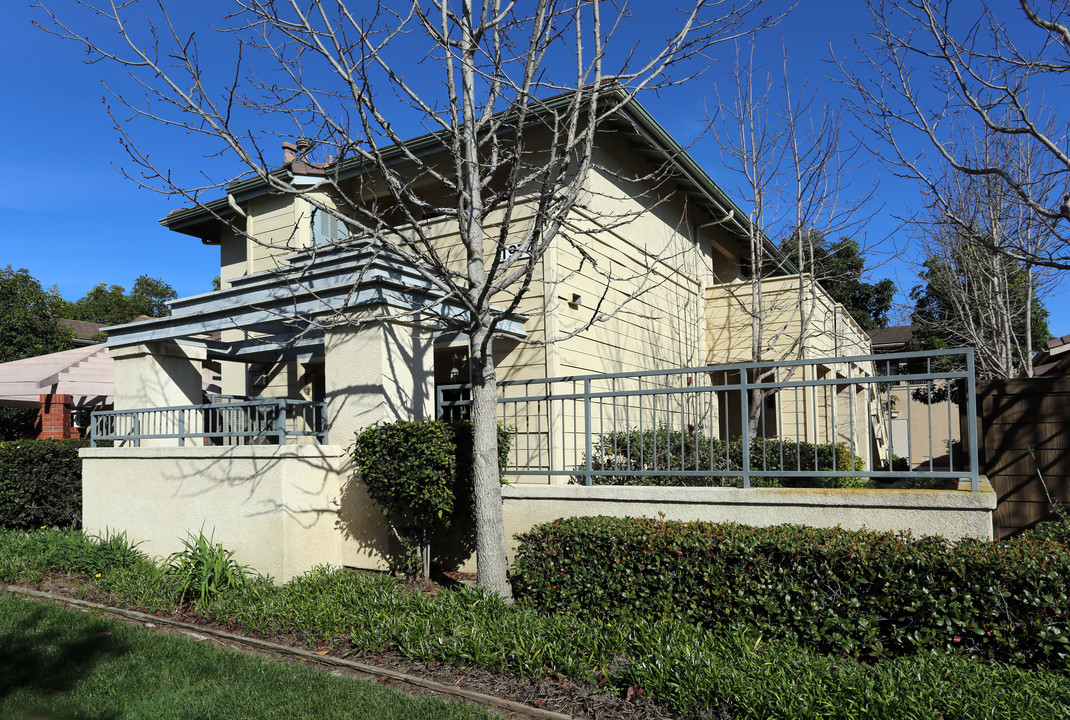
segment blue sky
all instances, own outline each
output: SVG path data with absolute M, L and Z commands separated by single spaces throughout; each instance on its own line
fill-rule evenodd
M 43 13 L 21 0 L 6 8 L 7 36 L 0 53 L 8 100 L 0 120 L 7 171 L 0 180 L 0 204 L 6 217 L 0 231 L 0 266 L 25 267 L 46 286 L 56 285 L 65 298 L 75 300 L 100 281 L 129 287 L 142 274 L 165 279 L 183 296 L 208 291 L 218 270 L 218 250 L 162 228 L 157 221 L 184 202 L 139 188 L 112 165 L 130 166 L 104 105 L 102 80 L 118 80 L 114 66 L 84 63 L 85 51 L 33 28 L 31 18 L 44 22 Z M 844 89 L 828 78 L 836 72 L 827 62 L 830 45 L 839 53 L 850 51 L 853 33 L 864 33 L 870 21 L 863 3 L 828 0 L 803 0 L 789 20 L 763 37 L 764 61 L 778 67 L 785 48 L 794 80 L 834 100 Z M 877 161 L 868 161 L 851 183 L 859 188 L 880 181 L 872 209 L 877 213 L 862 243 L 872 248 L 873 277 L 891 277 L 906 292 L 915 282 L 914 251 L 896 219 L 921 205 L 915 186 L 889 177 Z M 722 60 L 686 86 L 639 98 L 659 122 L 685 146 L 692 142 L 703 126 L 704 110 L 714 104 L 715 86 L 728 90 L 731 48 L 722 45 Z M 143 127 L 139 139 L 159 163 L 180 173 L 194 173 L 205 161 L 196 142 L 190 136 Z M 689 150 L 711 176 L 732 193 L 734 177 L 724 169 L 713 136 L 700 137 Z M 1070 299 L 1057 288 L 1046 304 L 1051 312 L 1050 328 L 1055 335 L 1070 334 Z M 632 27 L 655 28 L 666 19 L 661 5 L 639 3 Z M 208 21 L 217 3 L 183 3 L 182 19 L 199 25 Z M 68 1 L 54 6 L 79 18 Z M 214 42 L 210 32 L 201 32 L 202 43 Z M 206 58 L 216 49 L 205 44 Z

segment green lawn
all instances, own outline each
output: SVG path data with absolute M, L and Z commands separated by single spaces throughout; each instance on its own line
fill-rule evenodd
M 89 614 L 0 594 L 0 718 L 36 719 L 120 720 L 242 718 L 258 719 L 335 718 L 442 720 L 490 720 L 499 716 L 465 705 L 415 697 L 368 682 L 332 676 L 326 672 L 226 650 L 187 638 L 171 636 Z

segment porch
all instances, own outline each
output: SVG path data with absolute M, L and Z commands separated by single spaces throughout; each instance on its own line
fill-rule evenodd
M 858 356 L 766 365 L 744 364 L 643 373 L 599 375 L 500 383 L 499 418 L 513 437 L 503 497 L 507 537 L 557 517 L 598 514 L 629 516 L 661 514 L 674 519 L 746 522 L 757 526 L 786 522 L 990 539 L 995 496 L 978 469 L 975 447 L 948 454 L 947 462 L 909 463 L 912 443 L 899 450 L 889 431 L 891 395 L 901 382 L 953 389 L 961 404 L 928 401 L 923 417 L 946 416 L 946 425 L 964 423 L 963 437 L 976 438 L 972 353 L 956 350 L 945 355 Z M 125 530 L 149 552 L 163 555 L 176 550 L 187 531 L 202 530 L 235 551 L 237 558 L 283 581 L 320 563 L 383 569 L 395 549 L 381 514 L 350 475 L 347 447 L 359 418 L 355 408 L 384 421 L 402 405 L 383 401 L 432 397 L 397 388 L 397 372 L 386 378 L 378 362 L 378 383 L 363 396 L 329 398 L 322 403 L 278 399 L 111 411 L 93 416 L 92 439 L 116 445 L 83 449 L 84 525 L 89 531 Z M 817 476 L 827 479 L 866 479 L 885 489 L 809 488 L 791 486 Z M 467 401 L 461 387 L 440 386 L 438 414 L 464 414 Z M 360 343 L 363 358 L 391 356 L 392 337 L 381 328 Z M 447 554 L 453 549 L 437 548 L 436 561 L 471 568 L 473 558 Z M 945 480 L 948 489 L 920 490 L 895 487 L 913 480 Z M 831 466 L 818 461 L 813 448 L 833 447 Z M 951 442 L 931 426 L 929 447 Z M 662 478 L 693 487 L 657 487 Z M 909 467 L 895 465 L 899 451 L 907 454 Z M 784 486 L 763 488 L 774 478 Z

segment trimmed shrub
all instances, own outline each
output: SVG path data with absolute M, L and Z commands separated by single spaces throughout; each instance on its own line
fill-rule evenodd
M 77 451 L 90 444 L 85 440 L 21 440 L 0 443 L 0 527 L 23 529 L 50 527 L 80 527 L 82 507 L 81 462 Z
M 521 537 L 514 564 L 514 592 L 521 602 L 539 609 L 605 618 L 674 617 L 715 629 L 753 629 L 767 637 L 793 639 L 819 651 L 871 658 L 938 649 L 1031 666 L 1067 667 L 1070 642 L 1067 626 L 1070 551 L 1053 543 L 1020 540 L 997 543 L 966 539 L 953 544 L 939 537 L 916 539 L 896 534 L 794 526 L 760 527 L 594 517 L 565 519 L 541 526 Z
M 1064 504 L 1056 503 L 1051 505 L 1052 518 L 1040 522 L 1021 533 L 1020 537 L 1040 541 L 1048 541 L 1058 543 L 1070 549 L 1070 512 Z
M 433 535 L 440 534 L 457 520 L 463 522 L 471 518 L 474 506 L 472 468 L 472 428 L 468 421 L 451 423 L 435 420 L 377 424 L 358 432 L 353 450 L 356 472 L 350 479 L 364 483 L 371 498 L 386 516 L 395 534 L 405 548 L 396 568 L 407 575 L 415 575 L 420 565 L 418 547 L 428 545 Z M 510 441 L 509 433 L 498 426 L 498 471 L 504 472 Z
M 697 429 L 684 432 L 660 426 L 656 429 L 620 431 L 602 434 L 592 448 L 591 468 L 600 471 L 660 471 L 659 475 L 612 475 L 594 476 L 592 482 L 597 485 L 712 487 L 742 487 L 742 478 L 729 476 L 685 476 L 672 474 L 677 472 L 709 470 L 723 472 L 743 469 L 743 440 L 739 439 L 726 443 L 716 438 L 706 436 Z M 853 455 L 845 444 L 816 444 L 786 440 L 756 438 L 750 442 L 750 469 L 754 471 L 813 470 L 814 477 L 752 477 L 752 487 L 807 487 L 850 488 L 875 487 L 872 481 L 858 477 L 821 477 L 820 472 L 865 469 L 861 457 Z M 572 484 L 585 483 L 583 475 L 573 475 Z M 585 469 L 585 456 L 577 471 Z

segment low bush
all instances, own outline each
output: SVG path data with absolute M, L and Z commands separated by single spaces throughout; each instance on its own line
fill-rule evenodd
M 843 657 L 825 657 L 791 640 L 773 641 L 753 631 L 711 629 L 677 618 L 632 618 L 622 622 L 564 614 L 550 615 L 506 602 L 479 590 L 463 588 L 429 595 L 408 590 L 390 576 L 319 568 L 280 587 L 252 582 L 221 587 L 212 603 L 192 610 L 201 617 L 240 632 L 299 638 L 319 648 L 326 643 L 343 652 L 395 652 L 410 659 L 506 673 L 517 680 L 581 683 L 592 690 L 644 698 L 689 717 L 761 718 L 776 717 L 838 718 L 889 717 L 928 720 L 938 717 L 1050 718 L 1070 716 L 1070 685 L 1060 670 L 1014 668 L 952 655 L 919 654 L 867 663 Z M 87 578 L 86 593 L 89 597 L 109 596 L 117 604 L 164 611 L 170 610 L 149 563 Z M 22 555 L 22 567 L 48 564 L 31 556 L 50 544 L 27 545 L 38 532 L 0 531 L 0 568 L 13 567 L 12 555 Z M 71 538 L 89 543 L 80 533 L 66 533 Z M 61 531 L 41 531 L 44 536 L 56 537 Z
M 356 471 L 350 480 L 364 483 L 370 497 L 384 513 L 396 537 L 403 545 L 402 557 L 394 562 L 397 569 L 406 575 L 415 575 L 421 566 L 418 548 L 428 546 L 433 535 L 440 535 L 456 521 L 470 525 L 473 509 L 472 450 L 472 428 L 468 421 L 450 422 L 434 421 L 402 421 L 371 426 L 358 433 L 352 450 Z M 510 441 L 509 433 L 498 426 L 498 463 L 500 472 L 504 472 Z M 430 568 L 424 566 L 425 576 Z
M 90 444 L 84 440 L 20 440 L 0 443 L 0 527 L 23 529 L 50 527 L 80 527 L 82 503 L 81 466 L 78 450 Z
M 522 603 L 542 610 L 602 618 L 675 617 L 713 629 L 748 628 L 768 637 L 793 639 L 812 649 L 870 659 L 938 649 L 1029 666 L 1067 667 L 1070 642 L 1067 625 L 1070 552 L 1057 544 L 1025 540 L 998 543 L 966 539 L 953 544 L 941 538 L 914 539 L 896 534 L 793 526 L 761 527 L 593 517 L 561 520 L 537 527 L 521 537 L 514 564 L 514 590 Z
M 1020 534 L 1023 539 L 1054 542 L 1070 548 L 1070 510 L 1064 505 L 1060 503 L 1054 503 L 1051 507 L 1052 515 L 1050 519 L 1042 521 Z
M 602 434 L 592 448 L 591 469 L 609 473 L 594 476 L 592 482 L 597 485 L 664 486 L 711 486 L 742 487 L 742 478 L 730 475 L 682 475 L 673 473 L 710 471 L 719 472 L 737 471 L 743 469 L 743 441 L 739 439 L 726 443 L 716 438 L 706 436 L 699 430 L 678 431 L 662 426 L 655 429 L 621 431 Z M 815 473 L 805 477 L 778 477 L 774 475 L 753 477 L 751 483 L 755 487 L 873 487 L 874 483 L 861 477 L 841 476 L 821 476 L 821 472 L 859 470 L 865 469 L 863 460 L 850 452 L 845 444 L 817 444 L 784 440 L 756 438 L 750 442 L 750 470 L 771 473 L 800 470 Z M 613 471 L 659 471 L 657 475 L 613 474 Z M 582 475 L 573 475 L 572 482 L 577 485 L 586 482 Z M 586 468 L 585 455 L 577 471 Z

